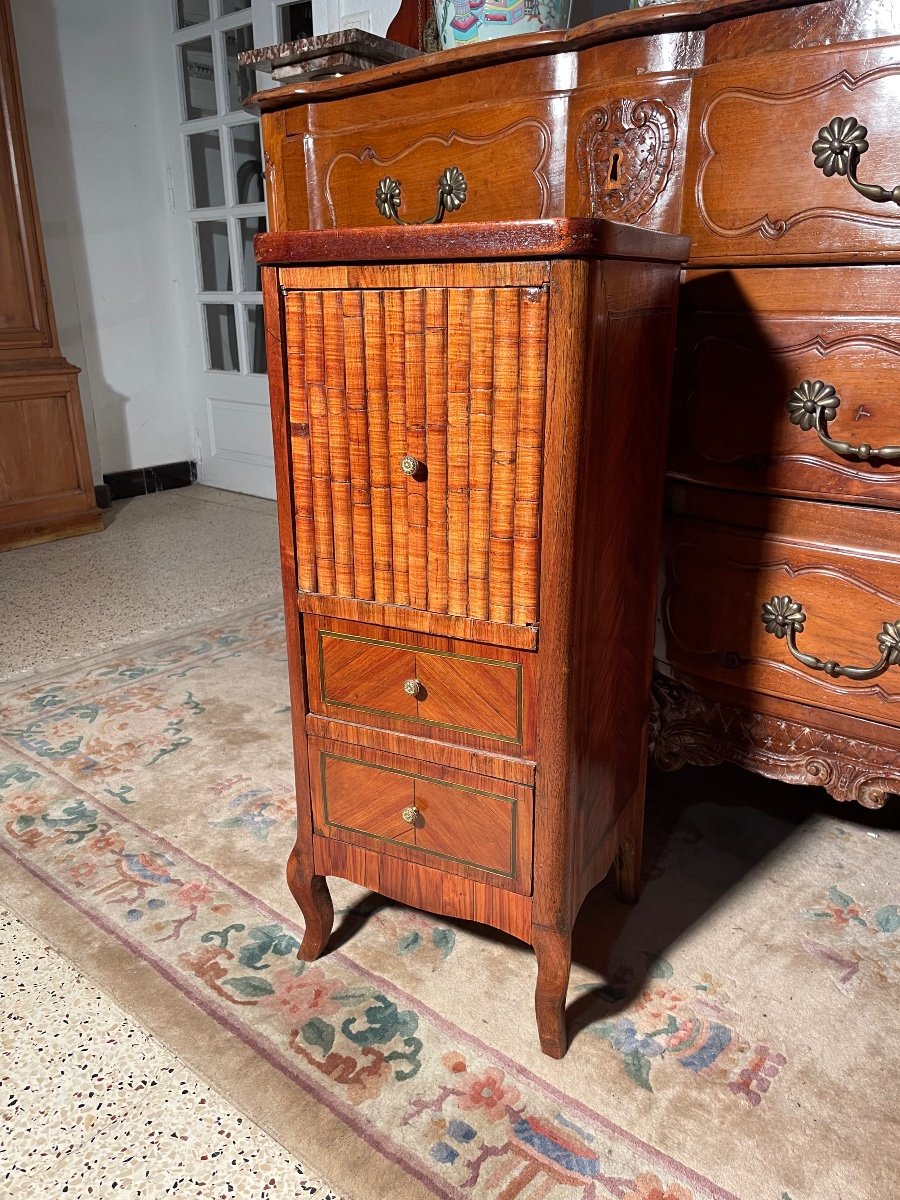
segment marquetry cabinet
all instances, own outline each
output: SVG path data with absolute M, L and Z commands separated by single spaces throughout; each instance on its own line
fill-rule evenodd
M 77 379 L 78 369 L 61 358 L 48 286 L 46 266 L 28 151 L 10 11 L 8 0 L 0 0 L 0 118 L 4 135 L 0 141 L 0 550 L 45 540 L 102 529 L 102 519 L 96 506 Z
M 338 875 L 428 911 L 486 922 L 534 945 L 538 957 L 537 1016 L 542 1048 L 557 1057 L 566 1049 L 563 1013 L 574 918 L 587 891 L 617 863 L 622 892 L 635 896 L 639 878 L 656 569 L 676 292 L 687 239 L 589 219 L 266 234 L 255 241 L 263 275 L 297 777 L 298 833 L 287 877 L 307 922 L 301 957 L 313 959 L 326 948 L 333 918 L 325 876 Z

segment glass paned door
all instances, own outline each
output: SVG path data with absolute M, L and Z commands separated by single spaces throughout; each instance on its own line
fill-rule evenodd
M 176 22 L 191 20 L 184 30 L 176 33 L 183 119 L 181 124 L 188 188 L 189 218 L 192 224 L 197 297 L 202 308 L 207 370 L 259 375 L 265 368 L 264 356 L 255 345 L 255 310 L 261 302 L 258 276 L 246 269 L 248 229 L 258 232 L 265 228 L 262 156 L 257 118 L 242 108 L 243 101 L 257 89 L 256 73 L 238 64 L 237 53 L 254 46 L 251 5 L 233 0 L 208 0 L 209 16 L 202 22 L 203 6 L 178 0 Z
M 266 229 L 263 160 L 258 119 L 242 107 L 249 94 L 273 84 L 271 77 L 241 66 L 237 57 L 243 50 L 356 24 L 383 34 L 400 4 L 397 0 L 170 0 L 175 90 L 178 104 L 173 188 L 175 208 L 185 210 L 179 234 L 179 285 L 184 298 L 188 382 L 200 482 L 271 497 L 275 492 L 259 270 L 253 257 L 253 237 Z
M 253 259 L 253 237 L 266 229 L 263 163 L 258 118 L 243 108 L 243 101 L 269 81 L 237 62 L 241 51 L 276 40 L 257 28 L 254 0 L 174 0 L 172 30 L 179 105 L 178 156 L 186 220 L 179 241 L 186 311 L 189 382 L 200 482 L 261 495 L 275 494 L 259 272 Z

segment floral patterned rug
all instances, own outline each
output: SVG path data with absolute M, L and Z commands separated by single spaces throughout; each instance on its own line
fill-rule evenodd
M 0 897 L 249 1115 L 353 1200 L 436 1197 L 496 1200 L 867 1200 L 890 1196 L 900 1153 L 896 1107 L 900 986 L 900 834 L 860 810 L 839 813 L 804 792 L 717 770 L 655 783 L 648 812 L 647 881 L 640 905 L 629 909 L 598 888 L 579 918 L 569 1005 L 572 1046 L 561 1063 L 540 1055 L 532 1018 L 533 960 L 530 949 L 488 929 L 410 911 L 336 880 L 337 929 L 332 952 L 311 966 L 295 960 L 303 925 L 282 877 L 293 834 L 292 768 L 281 615 L 267 606 L 0 688 Z

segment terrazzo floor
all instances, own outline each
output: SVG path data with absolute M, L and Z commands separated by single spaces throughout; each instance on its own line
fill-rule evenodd
M 340 1200 L 327 1185 L 290 1157 L 276 1141 L 240 1113 L 14 915 L 0 909 L 0 1200 L 28 1200 L 58 1196 L 73 1200 L 124 1196 L 149 1200 L 171 1196 L 209 1200 Z M 125 644 L 277 596 L 279 572 L 274 502 L 196 486 L 115 503 L 104 532 L 0 554 L 0 678 L 14 677 Z
M 0 678 L 8 678 L 139 641 L 159 633 L 277 597 L 281 589 L 275 502 L 201 486 L 193 486 L 117 502 L 105 515 L 106 529 L 102 532 L 0 553 Z
M 120 1196 L 149 1200 L 173 1196 L 203 1200 L 337 1200 L 333 1193 L 287 1154 L 278 1143 L 236 1111 L 21 922 L 0 909 L 0 1052 L 0 1196 L 7 1200 L 63 1196 L 70 1198 Z

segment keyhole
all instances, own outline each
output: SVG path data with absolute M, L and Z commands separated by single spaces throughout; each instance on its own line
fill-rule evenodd
M 613 150 L 610 160 L 607 183 L 607 190 L 615 190 L 620 187 L 619 170 L 619 165 L 621 153 L 619 150 Z

